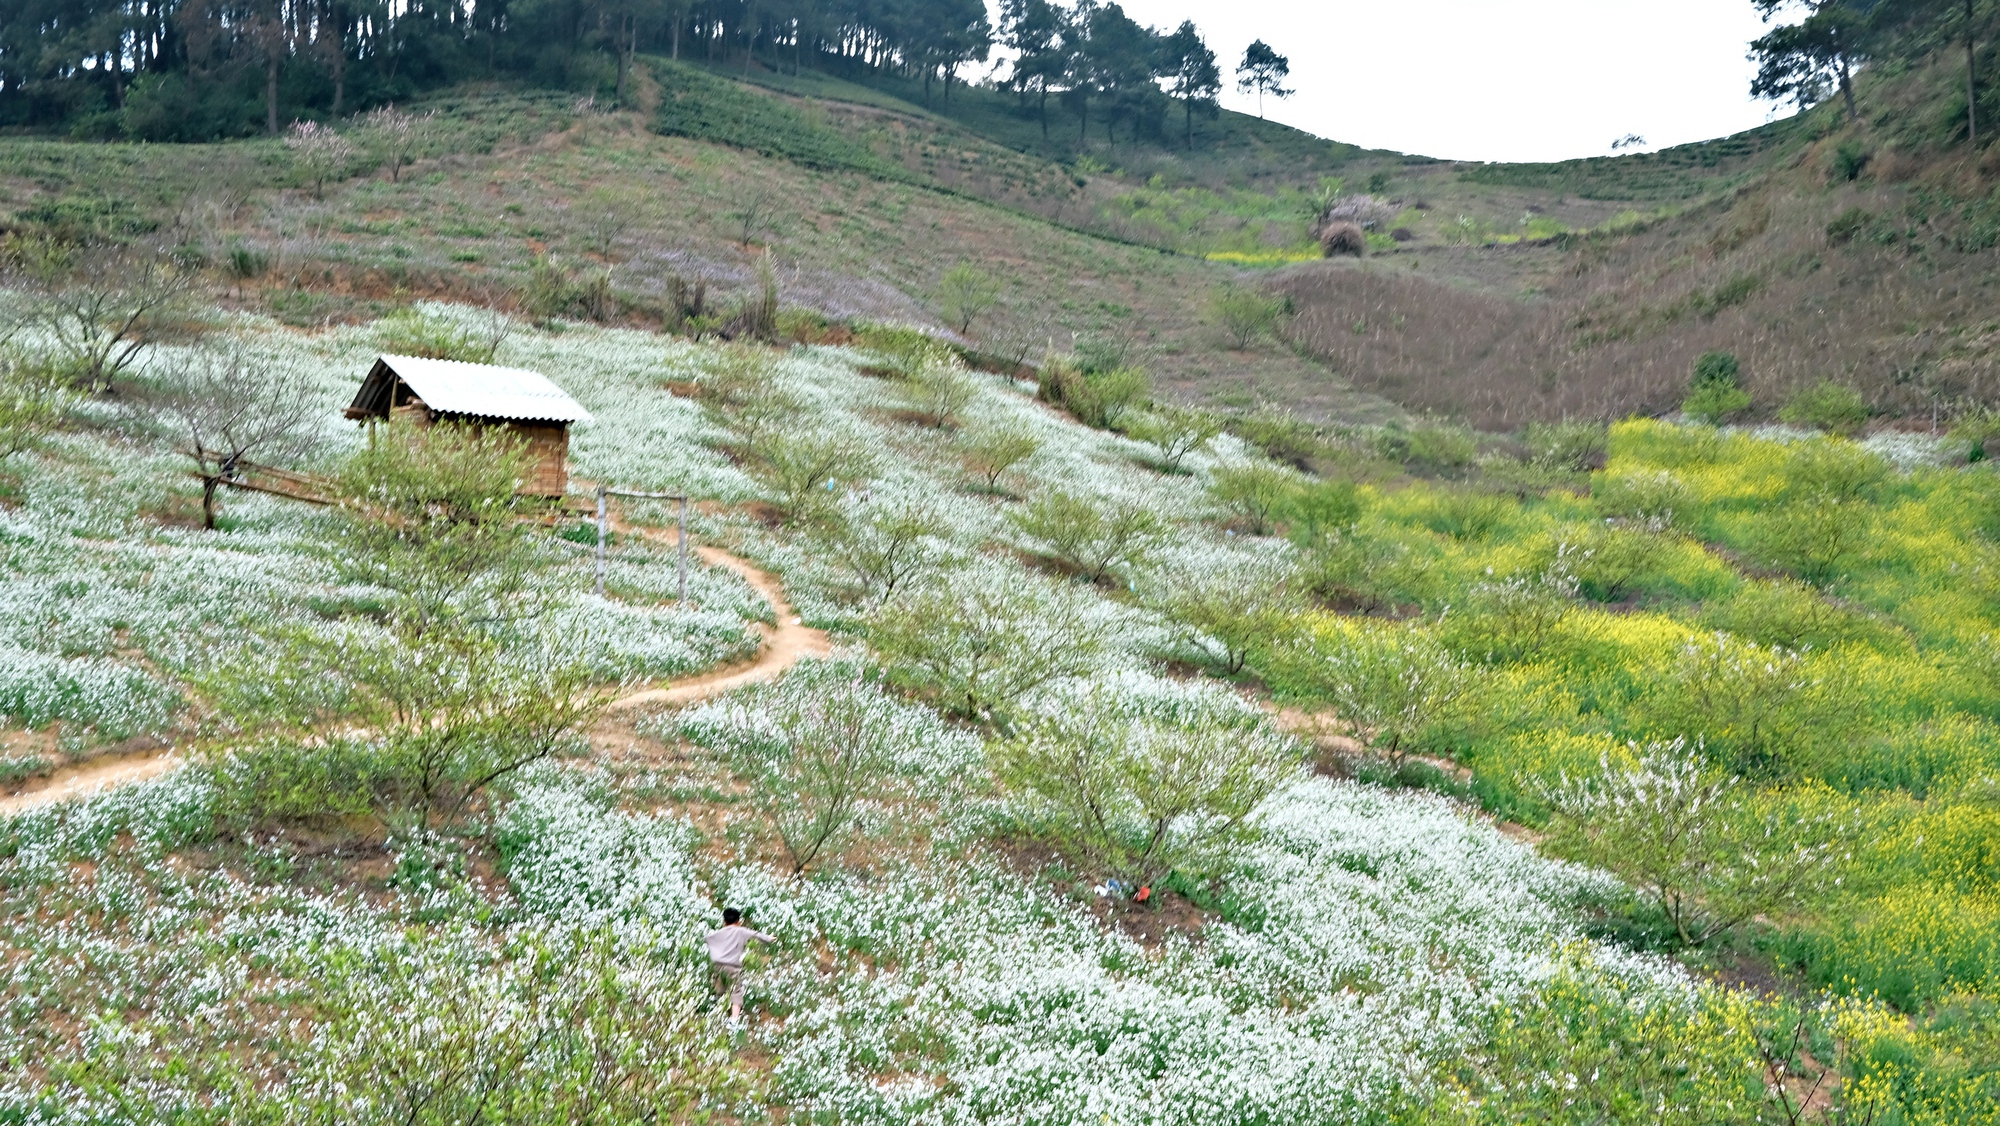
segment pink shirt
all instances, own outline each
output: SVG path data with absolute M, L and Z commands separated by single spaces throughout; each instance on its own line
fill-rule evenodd
M 760 933 L 740 924 L 725 926 L 707 934 L 704 941 L 712 963 L 721 966 L 736 968 L 741 967 L 745 951 L 752 940 L 772 943 L 776 941 L 774 937 Z

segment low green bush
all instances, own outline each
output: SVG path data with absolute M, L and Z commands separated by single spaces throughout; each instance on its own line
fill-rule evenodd
M 1831 381 L 1823 381 L 1795 394 L 1779 412 L 1780 419 L 1791 424 L 1809 426 L 1843 436 L 1853 434 L 1866 424 L 1871 413 L 1867 403 L 1860 393 L 1851 387 Z

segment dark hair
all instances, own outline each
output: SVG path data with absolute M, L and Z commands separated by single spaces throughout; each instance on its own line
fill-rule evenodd
M 742 917 L 741 911 L 735 908 L 726 908 L 723 913 L 723 920 L 725 925 L 731 925 L 739 923 Z

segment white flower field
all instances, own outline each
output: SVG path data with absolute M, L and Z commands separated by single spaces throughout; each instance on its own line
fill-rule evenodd
M 1462 800 L 1326 774 L 1244 686 L 1198 672 L 1217 642 L 1166 617 L 1147 593 L 1283 572 L 1291 544 L 1222 527 L 1211 485 L 1219 468 L 1266 463 L 1226 434 L 1162 472 L 1150 445 L 1073 421 L 1006 376 L 975 373 L 956 428 L 911 421 L 909 392 L 856 347 L 755 351 L 768 392 L 785 398 L 775 438 L 843 443 L 844 459 L 806 487 L 843 534 L 772 516 L 786 486 L 749 466 L 720 412 L 667 388 L 715 379 L 741 352 L 636 331 L 566 324 L 509 336 L 496 361 L 546 372 L 596 417 L 572 439 L 572 481 L 693 495 L 692 535 L 774 574 L 806 623 L 835 634 L 836 656 L 688 707 L 625 715 L 494 784 L 460 821 L 340 812 L 293 824 L 235 815 L 221 794 L 246 728 L 211 725 L 207 695 L 218 677 L 302 678 L 264 638 L 327 633 L 381 594 L 348 580 L 338 514 L 280 497 L 226 491 L 221 530 L 205 531 L 175 436 L 139 399 L 93 399 L 43 449 L 13 458 L 18 494 L 0 509 L 0 702 L 16 777 L 133 740 L 189 752 L 166 777 L 15 815 L 0 827 L 0 1122 L 721 1122 L 1199 1126 L 1521 1121 L 1642 1121 L 1597 1101 L 1609 1084 L 1646 1095 L 1645 1122 L 1727 1122 L 1767 1092 L 1742 997 L 1594 925 L 1629 893 L 1608 874 L 1546 857 Z M 606 598 L 594 594 L 590 538 L 576 521 L 551 534 L 526 591 L 546 627 L 577 645 L 606 695 L 744 661 L 772 607 L 729 569 L 695 562 L 688 605 L 678 605 L 672 545 L 622 534 L 611 547 Z M 1038 844 L 1069 808 L 1004 765 L 1035 733 L 1107 701 L 1100 738 L 1143 758 L 1185 744 L 1269 781 L 1246 811 L 1160 813 L 1157 845 L 1203 861 L 1153 861 L 1132 842 L 1154 807 L 1142 792 L 1108 816 L 1133 871 L 1174 873 L 1134 904 L 1082 855 Z M 312 387 L 324 442 L 307 469 L 326 470 L 366 440 L 340 413 L 379 347 L 375 325 L 302 333 L 241 315 L 205 344 Z M 1056 493 L 1151 514 L 1143 547 L 1087 583 L 1020 513 Z M 750 963 L 747 1020 L 731 1025 L 706 988 L 700 941 L 727 905 L 779 940 Z M 998 429 L 1032 436 L 1033 451 L 985 490 L 963 469 L 967 441 Z M 632 501 L 620 518 L 664 529 L 671 506 Z M 182 350 L 151 350 L 136 382 L 167 377 Z M 878 551 L 866 537 L 914 512 L 912 530 Z

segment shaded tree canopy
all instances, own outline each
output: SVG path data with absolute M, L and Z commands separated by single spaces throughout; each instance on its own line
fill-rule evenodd
M 812 67 L 862 79 L 892 76 L 950 96 L 1001 43 L 1016 53 L 1003 82 L 1046 122 L 1051 96 L 1078 116 L 1080 133 L 1101 122 L 1107 138 L 1168 135 L 1163 124 L 1175 99 L 1185 104 L 1190 141 L 1194 111 L 1212 112 L 1220 77 L 1191 22 L 1168 37 L 1135 21 L 1116 3 L 1005 0 L 997 33 L 981 0 L 397 0 L 12 0 L 0 6 L 0 126 L 65 129 L 77 136 L 173 142 L 278 133 L 293 122 L 336 119 L 459 81 L 503 78 L 627 99 L 630 62 L 640 52 L 789 71 Z

